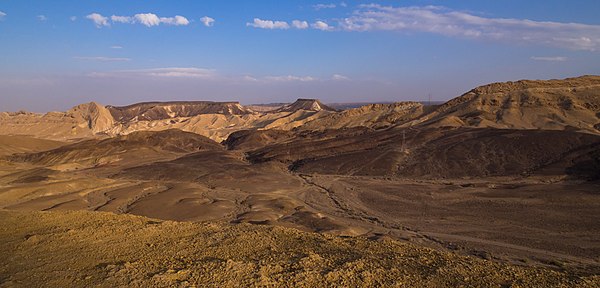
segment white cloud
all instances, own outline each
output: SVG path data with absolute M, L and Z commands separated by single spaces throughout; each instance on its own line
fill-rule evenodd
M 44 15 L 38 15 L 37 18 L 38 20 L 44 22 L 48 20 L 48 17 Z
M 93 13 L 88 15 L 87 14 L 86 18 L 94 22 L 97 28 L 98 27 L 99 28 L 105 26 L 110 26 L 109 21 L 108 23 L 108 18 L 101 15 L 102 14 L 94 13 Z
M 148 27 L 156 26 L 160 24 L 161 23 L 161 19 L 155 14 L 151 13 L 139 13 L 141 14 L 136 14 L 134 15 L 135 21 L 144 25 Z
M 538 44 L 575 50 L 584 50 L 593 51 L 600 50 L 600 25 L 591 25 L 575 23 L 546 22 L 523 19 L 495 18 L 487 18 L 436 6 L 414 7 L 392 7 L 375 4 L 360 5 L 351 17 L 340 20 L 339 27 L 347 31 L 369 31 L 380 30 L 433 33 L 451 37 L 520 43 Z
M 317 4 L 312 7 L 316 10 L 327 9 L 331 9 L 336 8 L 336 4 Z
M 109 62 L 124 62 L 131 61 L 131 59 L 129 58 L 118 58 L 110 57 L 96 56 L 92 57 L 86 56 L 77 56 L 72 58 L 79 60 L 90 61 Z
M 76 16 L 72 16 L 68 18 L 72 21 L 76 21 L 77 19 L 77 17 Z
M 214 79 L 218 76 L 214 70 L 210 69 L 190 67 L 172 67 L 168 68 L 158 68 L 148 69 L 128 70 L 124 70 L 109 72 L 97 72 L 88 75 L 91 77 L 95 77 L 99 78 L 106 77 L 147 77 L 170 78 L 187 78 Z
M 238 79 L 245 81 L 252 82 L 267 83 L 300 82 L 313 82 L 336 81 L 346 81 L 351 79 L 346 76 L 339 74 L 334 74 L 328 78 L 322 78 L 311 76 L 286 75 L 279 75 L 259 77 L 251 75 L 246 75 Z
M 178 26 L 187 25 L 191 22 L 187 18 L 179 15 L 172 17 L 159 17 L 158 15 L 151 13 L 139 13 L 132 16 L 128 16 L 112 15 L 109 20 L 113 23 L 124 23 L 133 24 L 138 23 L 144 25 L 148 27 L 157 26 L 161 24 Z M 110 26 L 110 23 L 108 22 L 109 18 L 101 15 L 97 13 L 94 13 L 85 17 L 95 22 L 98 27 L 106 26 Z
M 142 13 L 134 15 L 134 18 L 136 22 L 144 25 L 148 27 L 157 26 L 162 23 L 167 25 L 184 26 L 189 24 L 189 20 L 182 16 L 177 15 L 174 17 L 159 17 L 155 14 L 151 13 Z
M 233 78 L 249 82 L 265 83 L 296 82 L 312 82 L 335 81 L 346 81 L 351 79 L 346 76 L 339 74 L 334 74 L 328 78 L 322 78 L 311 76 L 287 75 L 280 75 L 266 76 L 260 77 L 252 75 L 245 75 L 241 77 L 235 77 Z
M 254 18 L 253 22 L 251 23 L 246 23 L 247 26 L 256 27 L 254 28 L 271 29 L 289 29 L 290 25 L 286 22 L 282 21 L 262 20 L 258 18 Z
M 343 81 L 351 79 L 341 74 L 335 74 L 330 77 L 322 78 L 307 75 L 303 76 L 290 74 L 286 75 L 259 76 L 250 74 L 234 75 L 223 75 L 212 69 L 192 67 L 170 67 L 168 68 L 136 69 L 134 70 L 121 70 L 105 72 L 95 72 L 87 75 L 88 77 L 101 78 L 124 78 L 128 79 L 133 78 L 137 79 L 142 78 L 183 79 L 190 79 L 212 81 L 227 83 L 249 83 L 264 84 L 287 83 L 312 83 L 328 81 Z
M 160 17 L 160 22 L 166 24 L 166 25 L 185 26 L 189 24 L 190 23 L 188 19 L 185 17 L 178 15 L 174 16 L 176 17 Z
M 210 27 L 214 25 L 215 19 L 212 18 L 207 16 L 203 16 L 205 17 L 200 18 L 200 20 L 206 27 Z
M 532 56 L 531 59 L 536 61 L 540 61 L 557 62 L 563 62 L 567 60 L 569 58 L 562 56 L 555 56 L 551 57 L 543 56 Z
M 315 78 L 310 76 L 301 76 L 287 75 L 285 76 L 268 76 L 264 79 L 268 81 L 283 82 L 298 81 L 303 82 L 307 82 L 319 80 Z
M 181 77 L 204 78 L 211 78 L 215 76 L 215 71 L 210 69 L 196 68 L 158 68 L 156 69 L 152 69 L 140 70 L 136 71 L 139 72 L 144 73 L 150 76 L 165 77 Z
M 305 29 L 309 27 L 309 25 L 307 21 L 293 20 L 292 22 L 292 26 L 297 29 Z
M 4 18 L 7 14 L 2 11 L 0 11 L 0 19 Z
M 259 81 L 258 79 L 252 76 L 246 75 L 241 78 L 246 81 L 255 82 Z
M 348 80 L 350 79 L 346 76 L 338 74 L 334 74 L 333 76 L 332 74 L 332 80 L 340 81 L 343 80 Z
M 114 23 L 131 23 L 133 22 L 133 18 L 128 16 L 122 16 L 112 15 L 111 17 L 111 21 Z
M 347 7 L 347 3 L 343 2 L 342 2 L 338 5 L 342 7 Z
M 329 31 L 333 29 L 333 28 L 326 23 L 327 22 L 321 21 L 317 21 L 310 26 L 313 27 L 315 29 L 326 31 Z
M 112 49 L 122 49 L 123 47 L 118 45 L 114 45 L 109 47 Z

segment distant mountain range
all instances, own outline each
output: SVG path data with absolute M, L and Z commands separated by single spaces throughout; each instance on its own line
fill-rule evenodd
M 422 102 L 404 102 L 363 105 L 357 108 L 338 110 L 341 104 L 328 106 L 315 99 L 298 99 L 295 103 L 270 106 L 243 106 L 236 102 L 189 101 L 173 102 L 145 102 L 122 107 L 100 105 L 93 102 L 76 106 L 68 111 L 39 114 L 24 112 L 0 112 L 0 135 L 25 135 L 46 139 L 70 141 L 88 138 L 123 135 L 138 131 L 157 131 L 174 128 L 199 134 L 219 142 L 225 140 L 233 132 L 250 129 L 307 130 L 319 130 L 356 127 L 381 128 L 395 126 L 500 128 L 566 130 L 596 134 L 600 133 L 600 76 L 584 76 L 561 80 L 535 81 L 524 80 L 515 82 L 495 83 L 479 87 L 440 105 L 425 106 Z

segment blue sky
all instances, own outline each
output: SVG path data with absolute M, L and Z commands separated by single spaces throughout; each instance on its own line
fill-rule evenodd
M 431 93 L 433 100 L 446 100 L 459 95 L 478 85 L 507 80 L 561 78 L 600 73 L 600 1 L 274 1 L 270 0 L 250 1 L 205 0 L 201 1 L 40 1 L 0 0 L 0 111 L 24 109 L 34 111 L 64 110 L 79 103 L 94 101 L 104 104 L 119 105 L 155 100 L 240 100 L 243 104 L 293 101 L 297 98 L 318 98 L 326 102 L 353 102 L 423 100 Z

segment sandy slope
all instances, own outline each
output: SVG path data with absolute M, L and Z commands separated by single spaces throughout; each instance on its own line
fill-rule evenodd
M 574 287 L 597 287 L 600 283 L 599 277 L 580 277 L 547 270 L 498 264 L 470 257 L 463 257 L 386 239 L 371 241 L 364 238 L 342 238 L 306 233 L 284 228 L 240 225 L 234 226 L 218 223 L 202 224 L 162 221 L 134 216 L 84 212 L 18 212 L 0 211 L 0 287 L 13 287 L 51 286 L 55 287 L 124 286 L 134 287 L 245 286 L 278 286 L 331 287 L 350 286 L 413 287 L 502 286 L 547 287 L 551 286 Z
M 38 139 L 32 137 L 24 136 L 16 136 L 0 135 L 0 156 L 4 156 L 13 154 L 18 153 L 27 153 L 44 151 L 49 150 L 65 145 L 65 143 L 57 141 Z

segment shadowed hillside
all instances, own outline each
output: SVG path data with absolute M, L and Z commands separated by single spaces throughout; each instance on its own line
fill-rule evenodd
M 118 137 L 101 140 L 88 140 L 63 146 L 52 150 L 36 153 L 15 155 L 9 158 L 13 161 L 28 162 L 40 165 L 52 165 L 73 163 L 84 164 L 102 165 L 126 159 L 133 161 L 151 157 L 155 154 L 182 154 L 206 150 L 221 150 L 224 148 L 219 144 L 203 136 L 174 129 L 157 132 L 148 132 L 142 131 Z
M 320 139 L 300 138 L 259 148 L 247 153 L 250 160 L 257 163 L 275 160 L 289 165 L 291 170 L 306 173 L 314 173 L 356 175 L 421 177 L 439 178 L 501 176 L 539 174 L 559 176 L 569 174 L 573 176 L 594 179 L 598 177 L 596 152 L 600 150 L 600 136 L 564 131 L 489 129 L 461 129 L 392 129 L 376 131 L 338 131 L 334 137 L 320 137 Z M 238 148 L 251 144 L 240 143 L 241 139 L 237 139 Z M 244 140 L 252 142 L 254 137 L 246 136 Z

